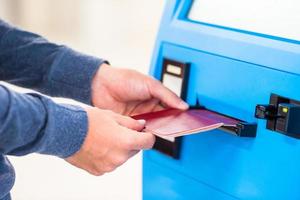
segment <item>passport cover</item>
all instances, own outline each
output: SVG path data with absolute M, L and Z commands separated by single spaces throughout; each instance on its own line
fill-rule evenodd
M 175 137 L 197 133 L 212 130 L 218 128 L 222 126 L 235 126 L 238 122 L 238 121 L 228 117 L 203 109 L 190 109 L 185 111 L 174 109 L 166 109 L 166 110 L 148 113 L 132 116 L 135 120 L 142 119 L 146 120 L 145 131 L 153 133 L 155 135 L 162 137 Z

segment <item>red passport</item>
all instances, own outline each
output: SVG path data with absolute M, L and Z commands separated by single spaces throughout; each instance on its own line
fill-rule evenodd
M 235 126 L 238 122 L 238 121 L 228 117 L 203 109 L 192 109 L 184 111 L 175 109 L 168 109 L 162 111 L 147 113 L 139 115 L 132 116 L 132 118 L 137 119 L 142 119 L 146 120 L 145 131 L 150 132 L 158 136 L 165 137 L 175 137 L 197 133 L 212 130 L 218 128 L 222 126 Z

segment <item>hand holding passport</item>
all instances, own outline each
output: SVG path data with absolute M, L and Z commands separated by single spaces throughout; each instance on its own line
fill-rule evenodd
M 222 126 L 235 126 L 238 122 L 238 121 L 228 117 L 223 116 L 213 112 L 203 109 L 190 109 L 185 111 L 181 110 L 173 109 L 166 109 L 166 110 L 148 113 L 133 116 L 131 117 L 137 120 L 142 119 L 146 120 L 145 131 L 150 132 L 156 136 L 165 137 L 177 137 L 196 133 L 208 131 L 218 128 Z

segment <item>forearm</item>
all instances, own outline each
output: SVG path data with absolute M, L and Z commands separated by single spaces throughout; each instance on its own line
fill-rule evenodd
M 81 108 L 59 105 L 49 99 L 37 94 L 21 94 L 11 91 L 4 87 L 0 86 L 0 154 L 9 155 L 23 155 L 35 152 L 63 157 L 67 157 L 79 150 L 86 136 L 87 130 L 87 115 Z
M 95 73 L 104 60 L 82 54 L 71 49 L 65 46 L 55 44 L 50 42 L 38 35 L 28 32 L 20 30 L 5 23 L 0 20 L 0 80 L 4 80 L 13 84 L 34 89 L 52 96 L 72 98 L 88 104 L 91 104 L 91 83 Z

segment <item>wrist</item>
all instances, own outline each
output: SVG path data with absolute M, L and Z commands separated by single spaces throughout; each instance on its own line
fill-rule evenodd
M 106 61 L 102 59 L 87 55 L 81 53 L 73 50 L 67 47 L 62 47 L 57 52 L 54 60 L 50 63 L 51 65 L 50 69 L 42 86 L 41 91 L 42 92 L 52 96 L 64 97 L 73 99 L 87 104 L 91 104 L 91 85 L 92 79 L 97 71 L 101 63 L 105 63 Z
M 102 88 L 104 87 L 106 79 L 105 77 L 109 76 L 109 71 L 112 67 L 107 63 L 102 63 L 99 67 L 92 80 L 91 89 L 91 103 L 93 106 L 97 105 L 97 95 L 101 89 Z M 105 95 L 104 93 L 103 95 Z

